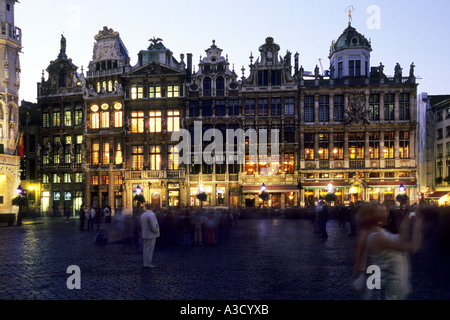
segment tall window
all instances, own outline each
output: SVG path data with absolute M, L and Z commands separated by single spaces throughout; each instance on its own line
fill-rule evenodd
M 224 78 L 220 76 L 216 80 L 216 96 L 224 96 L 225 94 L 225 83 Z
M 343 62 L 338 62 L 338 78 L 342 78 L 343 76 Z
M 318 154 L 319 160 L 328 160 L 329 158 L 329 134 L 324 134 L 320 133 L 319 136 L 319 145 Z
M 162 112 L 158 110 L 159 111 L 150 111 L 149 114 L 149 132 L 152 133 L 161 132 L 162 130 Z
M 49 183 L 49 175 L 47 174 L 43 174 L 42 177 L 42 183 L 47 184 L 45 183 Z
M 75 126 L 79 126 L 83 125 L 83 111 L 81 110 L 75 110 L 74 115 L 74 119 L 75 117 L 74 122 Z
M 407 131 L 400 131 L 399 134 L 399 153 L 400 159 L 409 159 L 410 157 L 410 141 L 409 132 Z
M 349 76 L 352 77 L 360 77 L 361 75 L 361 61 L 359 60 L 349 60 Z
M 351 160 L 360 159 L 364 159 L 365 157 L 364 153 L 365 147 L 365 136 L 363 132 L 359 133 L 349 133 L 349 157 Z
M 61 141 L 61 139 L 59 136 L 55 136 L 57 137 L 54 137 L 54 141 L 53 156 L 53 163 L 55 164 L 59 164 L 60 162 L 59 150 Z
M 219 117 L 222 116 L 226 116 L 226 111 L 225 100 L 217 100 L 215 103 L 215 116 Z
M 380 147 L 380 133 L 378 132 L 369 132 L 369 155 L 370 159 L 379 159 L 380 155 L 379 149 Z
M 189 117 L 199 117 L 200 115 L 200 109 L 199 102 L 197 101 L 190 101 L 189 104 Z
M 82 182 L 83 178 L 83 174 L 81 173 L 75 173 L 75 183 L 82 183 L 83 181 Z
M 211 95 L 211 78 L 207 77 L 205 77 L 203 81 L 203 96 L 208 97 L 212 96 Z
M 258 71 L 258 86 L 267 86 L 268 84 L 268 70 L 262 70 Z
M 395 139 L 395 135 L 394 131 L 388 131 L 384 133 L 384 158 L 387 159 L 394 159 L 394 153 Z
M 167 86 L 167 97 L 170 98 L 175 97 L 179 97 L 179 85 L 177 84 L 169 83 Z
M 337 122 L 342 122 L 344 117 L 344 95 L 335 95 L 333 99 L 333 113 L 334 121 Z
M 143 133 L 144 131 L 144 112 L 132 112 L 131 115 L 131 132 L 134 133 Z
M 55 173 L 53 175 L 53 183 L 58 184 L 60 183 L 60 178 L 59 174 Z
M 369 116 L 371 120 L 375 121 L 379 121 L 380 119 L 380 96 L 377 94 L 371 94 L 369 98 Z
M 179 168 L 179 155 L 176 146 L 168 146 L 168 169 L 171 170 L 178 170 Z
M 401 93 L 399 97 L 399 120 L 409 120 L 410 118 L 410 94 L 408 93 Z
M 161 98 L 161 86 L 159 83 L 153 84 L 152 82 L 149 86 L 149 97 L 150 99 Z
M 211 117 L 212 115 L 212 100 L 206 100 L 202 102 L 202 117 Z
M 99 163 L 99 158 L 100 144 L 98 139 L 94 139 L 92 143 L 91 161 L 92 166 L 93 165 L 98 165 Z
M 294 153 L 284 153 L 284 172 L 287 174 L 294 174 Z
M 285 98 L 284 103 L 285 101 L 284 108 L 284 114 L 287 116 L 293 116 L 295 113 L 294 107 L 295 109 L 294 102 L 294 98 Z
M 284 128 L 284 142 L 287 143 L 295 143 L 295 129 L 293 125 L 285 125 Z
M 231 116 L 239 116 L 239 100 L 229 100 L 228 103 L 229 106 L 228 111 L 228 115 Z
M 92 112 L 90 116 L 91 118 L 91 129 L 99 129 L 99 115 L 98 110 L 99 112 L 99 108 L 97 105 L 93 105 L 91 108 L 91 112 Z
M 255 100 L 253 99 L 246 99 L 245 102 L 245 116 L 255 116 Z
M 131 85 L 131 99 L 133 100 L 137 99 L 137 85 L 133 85 L 132 87 Z
M 329 122 L 329 96 L 319 96 L 319 122 Z
M 268 115 L 268 99 L 258 99 L 258 116 L 263 117 L 267 117 Z
M 314 122 L 315 120 L 314 110 L 315 100 L 314 96 L 305 96 L 304 101 L 304 112 L 305 122 Z
M 280 86 L 281 84 L 281 70 L 271 70 L 271 85 L 274 86 Z
M 102 155 L 102 164 L 105 165 L 109 164 L 110 162 L 110 143 L 108 142 L 103 142 Z
M 98 175 L 95 175 L 91 176 L 91 185 L 99 185 L 99 177 Z
M 114 127 L 119 128 L 123 126 L 123 117 L 122 104 L 120 103 L 116 103 L 114 106 L 115 111 L 114 112 Z
M 69 127 L 72 126 L 72 116 L 71 111 L 64 111 L 64 125 L 65 127 Z
M 45 128 L 49 128 L 50 124 L 50 117 L 49 113 L 43 113 L 42 116 L 42 127 Z
M 314 160 L 315 144 L 315 134 L 311 133 L 305 133 L 304 136 L 304 144 L 305 160 Z
M 151 146 L 150 149 L 150 169 L 153 170 L 161 170 L 161 147 L 159 146 Z
M 335 160 L 343 160 L 344 158 L 344 133 L 334 133 L 333 136 L 333 141 L 334 145 L 333 150 L 333 156 Z
M 64 178 L 63 176 L 64 182 L 65 183 L 71 183 L 71 175 L 68 173 L 64 173 Z
M 170 110 L 172 111 L 167 111 L 167 131 L 170 132 L 179 131 L 180 129 L 180 111 L 178 110 Z
M 115 162 L 116 165 L 121 165 L 123 163 L 123 159 L 122 144 L 120 141 L 121 140 L 116 140 L 115 160 Z
M 384 118 L 386 121 L 390 121 L 395 120 L 394 112 L 395 100 L 395 95 L 393 94 L 385 94 L 384 99 Z
M 142 170 L 143 168 L 143 146 L 132 146 L 132 170 Z
M 101 114 L 101 128 L 108 128 L 111 126 L 109 125 L 110 119 L 110 115 L 109 111 L 102 111 Z
M 53 114 L 52 121 L 53 119 L 52 126 L 55 127 L 60 127 L 61 125 L 61 115 L 59 111 L 55 112 Z
M 272 98 L 271 101 L 271 116 L 273 117 L 277 117 L 281 116 L 281 99 L 279 98 Z

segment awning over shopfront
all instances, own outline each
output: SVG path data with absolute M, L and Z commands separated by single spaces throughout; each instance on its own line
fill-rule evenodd
M 377 182 L 369 182 L 369 188 L 373 187 L 382 188 L 398 188 L 402 183 L 405 188 L 413 188 L 417 187 L 417 183 L 413 181 L 379 181 Z
M 314 189 L 327 190 L 329 186 L 330 183 L 333 185 L 333 189 L 344 189 L 352 187 L 347 184 L 349 183 L 344 182 L 304 182 L 306 183 L 302 183 L 303 190 L 304 189 Z
M 425 199 L 436 200 L 443 198 L 441 197 L 447 196 L 450 192 L 450 191 L 436 191 L 436 192 L 428 194 L 425 198 Z
M 266 185 L 266 191 L 270 193 L 282 193 L 293 192 L 297 192 L 299 191 L 297 187 L 297 185 Z M 246 193 L 260 193 L 261 191 L 261 185 L 257 185 L 259 186 L 243 186 L 243 192 Z

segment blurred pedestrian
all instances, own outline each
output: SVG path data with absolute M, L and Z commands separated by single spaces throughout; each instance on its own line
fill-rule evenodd
M 110 223 L 111 221 L 111 212 L 108 206 L 106 204 L 103 209 L 103 214 L 105 223 Z
M 94 223 L 97 224 L 97 228 L 98 232 L 100 230 L 100 226 L 102 221 L 102 210 L 100 208 L 96 208 L 95 210 Z
M 190 231 L 191 221 L 188 210 L 186 210 L 185 215 L 182 221 L 182 228 L 183 242 L 182 242 L 184 246 L 189 246 L 190 244 Z
M 142 234 L 143 244 L 143 264 L 144 268 L 151 268 L 155 267 L 152 263 L 156 239 L 160 236 L 160 232 L 158 223 L 157 219 L 155 215 L 151 210 L 151 204 L 145 203 L 145 209 L 146 209 L 140 218 L 140 225 Z
M 194 244 L 201 245 L 202 245 L 202 233 L 203 221 L 203 217 L 200 211 L 198 210 L 197 210 L 193 219 L 194 231 Z
M 86 212 L 85 207 L 86 206 L 82 205 L 79 212 L 80 227 L 80 231 L 84 231 L 84 227 L 86 216 Z
M 93 230 L 94 219 L 96 214 L 96 211 L 93 206 L 91 206 L 88 212 L 88 231 L 91 230 Z
M 409 263 L 407 253 L 414 253 L 419 250 L 421 242 L 421 219 L 418 215 L 419 211 L 410 216 L 405 216 L 401 226 L 399 235 L 395 235 L 381 227 L 387 225 L 388 219 L 388 214 L 385 207 L 372 205 L 362 205 L 358 213 L 358 220 L 361 232 L 357 240 L 355 256 L 355 268 L 361 275 L 365 274 L 368 266 L 374 265 L 379 267 L 381 272 L 380 279 L 381 288 L 371 290 L 364 286 L 364 298 L 372 300 L 401 300 L 406 298 L 410 291 L 409 276 Z
M 327 203 L 323 202 L 322 209 L 319 211 L 318 216 L 319 230 L 322 238 L 328 238 L 328 234 L 326 228 L 326 227 L 328 220 L 329 209 Z

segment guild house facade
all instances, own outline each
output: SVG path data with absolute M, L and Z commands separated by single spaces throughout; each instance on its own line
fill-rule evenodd
M 261 205 L 259 195 L 264 184 L 270 198 L 264 204 L 273 207 L 287 207 L 313 205 L 315 201 L 329 192 L 334 192 L 339 203 L 347 204 L 360 200 L 393 201 L 399 192 L 405 192 L 413 202 L 417 200 L 416 128 L 417 124 L 417 87 L 413 63 L 405 73 L 398 62 L 392 76 L 386 75 L 383 64 L 373 67 L 370 60 L 372 49 L 371 42 L 349 24 L 340 36 L 331 44 L 329 56 L 330 70 L 322 70 L 317 65 L 313 72 L 306 72 L 300 62 L 299 55 L 284 49 L 271 37 L 267 37 L 260 46 L 256 58 L 251 53 L 248 73 L 243 67 L 239 76 L 222 49 L 213 42 L 195 67 L 190 53 L 176 56 L 157 38 L 150 39 L 148 48 L 140 51 L 135 65 L 131 66 L 128 52 L 117 31 L 104 27 L 95 37 L 93 56 L 86 73 L 75 66 L 66 55 L 66 39 L 62 36 L 60 53 L 47 69 L 48 77 L 39 83 L 38 105 L 41 121 L 38 147 L 40 154 L 37 166 L 42 185 L 42 197 L 50 197 L 41 211 L 77 211 L 82 203 L 98 206 L 109 205 L 114 211 L 132 211 L 134 194 L 142 193 L 147 201 L 160 208 L 198 206 L 197 193 L 204 191 L 208 196 L 203 206 L 234 206 L 251 207 Z M 249 155 L 250 140 L 246 140 L 246 153 L 243 163 L 238 163 L 238 141 L 226 142 L 234 147 L 232 154 L 216 154 L 213 165 L 205 160 L 202 154 L 209 142 L 192 143 L 191 163 L 179 164 L 175 141 L 171 141 L 171 134 L 185 128 L 194 137 L 196 122 L 202 123 L 202 134 L 212 128 L 223 134 L 229 129 L 255 130 L 257 137 L 268 132 L 269 146 L 267 154 L 260 149 L 256 155 Z M 279 151 L 271 153 L 271 130 L 278 130 Z

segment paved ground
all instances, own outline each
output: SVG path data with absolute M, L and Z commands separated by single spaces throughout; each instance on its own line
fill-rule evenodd
M 221 230 L 219 242 L 215 247 L 187 247 L 157 243 L 154 259 L 157 269 L 142 269 L 141 248 L 128 241 L 132 234 L 132 220 L 104 225 L 109 240 L 108 244 L 101 246 L 94 243 L 95 231 L 78 231 L 78 220 L 73 220 L 68 223 L 61 219 L 44 219 L 42 224 L 26 225 L 22 227 L 0 227 L 0 299 L 103 299 L 224 300 L 236 300 L 240 299 L 263 300 L 332 299 L 359 299 L 350 286 L 353 239 L 332 220 L 328 225 L 329 238 L 325 241 L 314 234 L 310 222 L 303 220 L 240 220 L 238 226 Z M 446 270 L 437 254 L 432 249 L 433 243 L 430 239 L 419 254 L 412 259 L 413 281 L 414 291 L 409 299 L 450 299 L 450 289 Z M 66 286 L 68 265 L 78 265 L 81 269 L 81 290 L 68 290 Z

